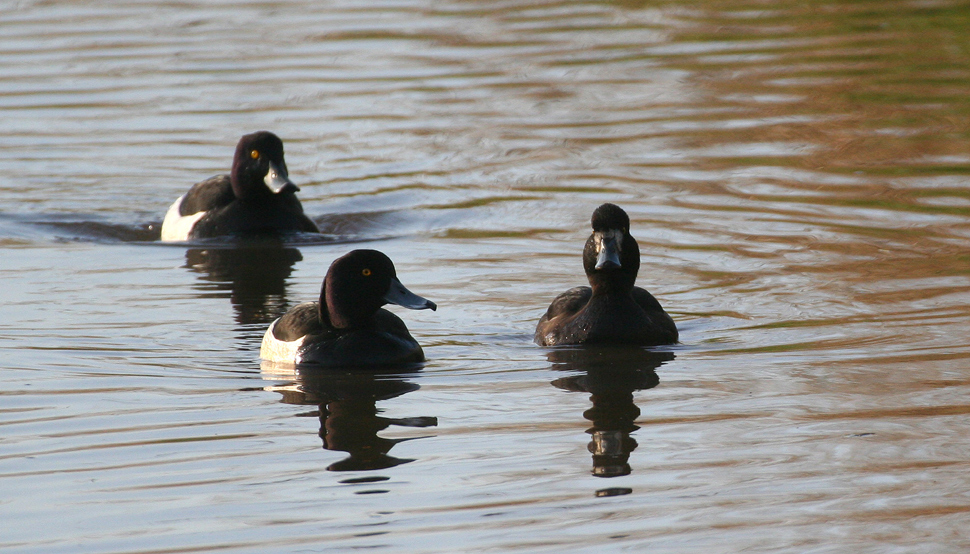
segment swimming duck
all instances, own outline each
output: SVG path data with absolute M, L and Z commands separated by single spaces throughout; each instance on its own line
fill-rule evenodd
M 542 346 L 588 344 L 624 344 L 645 346 L 669 344 L 678 342 L 678 332 L 672 319 L 649 292 L 634 285 L 640 263 L 639 249 L 636 240 L 629 234 L 630 220 L 625 211 L 614 204 L 606 203 L 597 208 L 592 215 L 593 232 L 586 243 L 583 255 L 585 272 L 591 286 L 573 288 L 556 297 L 537 325 L 534 341 Z
M 299 304 L 271 324 L 264 335 L 260 352 L 261 358 L 268 361 L 295 364 L 312 364 L 333 367 L 380 366 L 404 364 L 424 361 L 423 351 L 400 318 L 381 307 L 389 303 L 412 309 L 436 309 L 436 304 L 411 292 L 398 280 L 393 263 L 385 254 L 375 250 L 355 250 L 333 261 L 323 283 L 319 301 Z
M 320 233 L 316 224 L 304 215 L 302 205 L 295 195 L 299 188 L 289 180 L 283 152 L 283 143 L 275 134 L 265 131 L 242 136 L 237 146 L 230 174 L 215 176 L 196 184 L 172 204 L 165 216 L 161 232 L 161 241 L 178 241 L 236 234 L 271 232 L 299 232 Z

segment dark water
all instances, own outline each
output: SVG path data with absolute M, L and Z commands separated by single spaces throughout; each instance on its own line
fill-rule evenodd
M 0 460 L 0 549 L 11 552 L 610 552 L 963 553 L 970 545 L 970 401 L 970 8 L 956 1 L 756 2 L 159 2 L 9 2 L 0 7 Z M 387 252 L 407 287 L 439 304 L 438 312 L 398 310 L 430 359 L 420 371 L 365 375 L 284 373 L 259 366 L 258 343 L 267 323 L 288 307 L 315 297 L 330 261 L 360 244 Z M 654 293 L 678 322 L 682 344 L 658 351 L 542 349 L 530 343 L 535 323 L 555 294 L 583 282 L 580 255 L 592 209 L 607 200 L 627 208 L 644 258 L 638 283 Z M 270 129 L 284 138 L 291 177 L 325 238 L 285 245 L 157 244 L 158 226 L 168 205 L 193 182 L 226 170 L 240 134 Z

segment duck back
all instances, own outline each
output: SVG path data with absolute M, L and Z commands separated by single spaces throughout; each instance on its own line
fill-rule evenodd
M 539 321 L 534 338 L 536 343 L 543 346 L 551 346 L 563 344 L 623 344 L 645 346 L 677 343 L 678 335 L 674 322 L 650 293 L 638 286 L 629 294 L 593 295 L 591 287 L 577 287 L 567 291 L 555 299 L 547 312 Z
M 302 206 L 294 194 L 285 193 L 275 197 L 262 198 L 259 202 L 236 199 L 226 205 L 210 209 L 195 225 L 192 230 L 192 238 L 204 238 L 224 235 L 293 232 L 319 233 L 318 227 L 304 215 Z
M 307 335 L 297 352 L 300 363 L 319 365 L 329 367 L 388 366 L 422 362 L 425 358 L 422 348 L 410 334 L 402 320 L 388 310 L 380 309 L 375 316 L 375 324 L 368 328 L 343 331 L 330 328 L 316 334 Z

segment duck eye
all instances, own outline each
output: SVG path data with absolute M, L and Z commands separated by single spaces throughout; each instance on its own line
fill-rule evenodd
M 366 268 L 362 270 L 362 275 L 366 277 L 371 275 L 371 270 L 367 268 Z
M 253 159 L 258 159 L 260 155 L 259 151 L 254 149 L 250 153 L 250 157 Z

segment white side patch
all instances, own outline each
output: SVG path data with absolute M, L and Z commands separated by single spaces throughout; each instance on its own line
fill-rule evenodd
M 206 212 L 200 212 L 187 216 L 180 216 L 179 209 L 184 198 L 184 194 L 172 204 L 167 212 L 162 224 L 161 237 L 161 241 L 186 241 L 195 223 L 205 216 Z
M 273 362 L 295 364 L 300 362 L 297 352 L 306 337 L 301 337 L 293 341 L 283 341 L 276 339 L 273 335 L 273 330 L 279 319 L 276 319 L 269 327 L 264 335 L 261 345 L 260 354 L 261 359 Z

